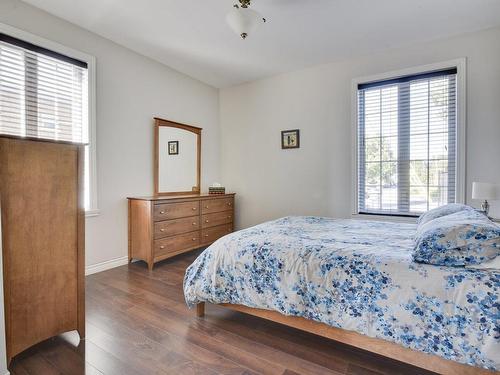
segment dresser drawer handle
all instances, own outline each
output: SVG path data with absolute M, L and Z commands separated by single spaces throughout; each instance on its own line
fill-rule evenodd
M 161 244 L 160 249 L 164 249 L 165 247 L 166 246 L 162 245 Z
M 196 241 L 198 239 L 196 238 L 192 238 L 192 241 Z
M 192 210 L 195 211 L 198 209 L 196 207 L 192 207 Z
M 231 219 L 231 216 L 227 216 L 227 219 Z
M 193 222 L 192 225 L 195 226 L 198 224 L 195 222 Z
M 228 202 L 227 205 L 230 206 L 231 206 L 231 202 Z
M 165 231 L 165 228 L 161 228 L 160 231 L 163 232 Z
M 165 211 L 160 211 L 160 214 L 165 214 L 167 212 Z
M 207 205 L 204 207 L 207 209 L 210 207 Z
M 205 220 L 205 223 L 209 223 L 209 220 Z
M 206 234 L 205 233 L 205 237 L 208 237 L 210 235 Z

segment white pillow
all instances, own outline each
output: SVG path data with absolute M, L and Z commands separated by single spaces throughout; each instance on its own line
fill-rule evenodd
M 463 204 L 457 203 L 450 203 L 430 210 L 424 213 L 417 219 L 417 223 L 419 227 L 423 225 L 432 220 L 458 212 L 465 210 L 474 210 L 474 208 Z

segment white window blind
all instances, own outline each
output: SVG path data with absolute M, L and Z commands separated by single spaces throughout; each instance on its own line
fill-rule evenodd
M 456 188 L 456 156 L 457 110 L 456 77 L 456 68 L 442 71 L 425 73 L 410 76 L 358 85 L 358 213 L 401 215 L 414 216 L 433 208 L 449 203 L 455 202 Z
M 45 139 L 88 144 L 88 71 L 86 63 L 9 36 L 0 32 L 0 134 Z

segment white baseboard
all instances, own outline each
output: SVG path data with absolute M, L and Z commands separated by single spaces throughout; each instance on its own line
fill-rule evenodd
M 85 271 L 85 275 L 89 275 L 107 270 L 113 268 L 128 264 L 128 256 L 124 256 L 122 257 L 121 257 L 110 260 L 95 264 L 86 266 Z

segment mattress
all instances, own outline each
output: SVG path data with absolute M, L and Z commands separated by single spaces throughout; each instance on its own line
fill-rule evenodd
M 446 267 L 415 263 L 411 256 L 416 225 L 403 223 L 336 219 L 317 217 L 285 217 L 230 234 L 220 239 L 202 252 L 185 273 L 184 290 L 187 305 L 192 306 L 200 302 L 240 304 L 245 306 L 276 311 L 282 314 L 302 317 L 361 334 L 397 343 L 410 348 L 466 364 L 500 371 L 500 271 L 493 269 L 469 269 L 461 267 Z

